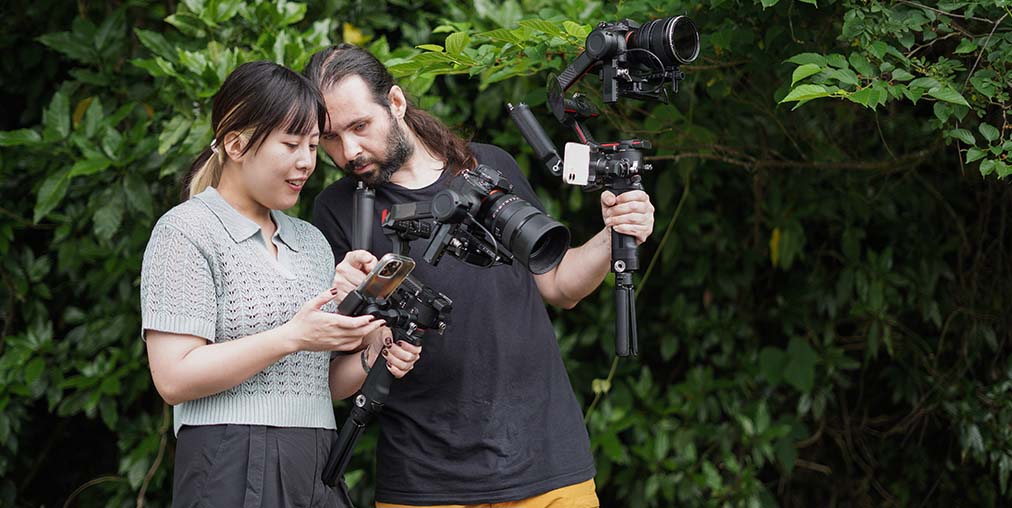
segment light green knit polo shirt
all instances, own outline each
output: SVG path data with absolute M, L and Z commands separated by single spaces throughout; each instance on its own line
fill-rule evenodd
M 166 212 L 155 225 L 144 255 L 141 282 L 142 329 L 198 336 L 215 343 L 234 340 L 279 327 L 291 319 L 304 303 L 331 286 L 335 267 L 332 251 L 321 232 L 309 223 L 273 210 L 270 214 L 278 229 L 271 240 L 278 248 L 277 259 L 268 252 L 260 227 L 228 204 L 213 187 Z M 235 387 L 213 395 L 174 406 L 174 428 L 177 433 L 181 425 L 242 424 L 336 429 L 329 387 L 329 352 L 299 352 L 287 356 Z

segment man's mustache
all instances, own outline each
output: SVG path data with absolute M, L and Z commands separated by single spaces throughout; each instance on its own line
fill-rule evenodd
M 348 162 L 345 169 L 351 172 L 356 172 L 360 168 L 371 163 L 375 163 L 375 160 L 371 159 L 358 158 Z

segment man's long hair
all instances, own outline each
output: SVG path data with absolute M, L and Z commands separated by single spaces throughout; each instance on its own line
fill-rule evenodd
M 359 75 L 370 89 L 375 102 L 385 107 L 389 107 L 388 92 L 396 84 L 391 74 L 381 62 L 365 49 L 347 43 L 343 43 L 320 51 L 313 55 L 303 72 L 306 77 L 318 86 L 324 94 L 330 88 L 349 76 Z M 434 156 L 445 161 L 445 168 L 456 174 L 466 169 L 471 169 L 477 165 L 475 157 L 469 147 L 468 142 L 457 135 L 438 119 L 417 107 L 406 96 L 407 104 L 405 122 L 417 137 Z

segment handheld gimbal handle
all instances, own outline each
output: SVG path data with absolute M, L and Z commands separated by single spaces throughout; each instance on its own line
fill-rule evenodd
M 616 337 L 616 355 L 621 357 L 638 356 L 638 339 L 635 304 L 635 292 L 631 273 L 639 269 L 638 249 L 635 237 L 617 232 L 613 229 L 611 233 L 612 246 L 611 271 L 615 273 Z M 639 175 L 633 175 L 632 177 L 616 179 L 610 188 L 617 196 L 633 190 L 643 190 Z

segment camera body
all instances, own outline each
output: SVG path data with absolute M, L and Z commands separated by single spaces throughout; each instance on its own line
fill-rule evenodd
M 498 171 L 485 165 L 479 165 L 475 169 L 464 171 L 450 182 L 447 189 L 442 190 L 434 196 L 431 206 L 432 215 L 438 221 L 444 223 L 461 223 L 470 216 L 477 218 L 493 218 L 503 207 L 497 206 L 500 201 L 514 197 L 512 183 Z
M 448 252 L 467 263 L 483 267 L 509 263 L 516 259 L 536 275 L 547 272 L 559 263 L 569 246 L 570 234 L 568 229 L 514 193 L 512 183 L 500 171 L 485 165 L 480 165 L 473 169 L 464 171 L 452 179 L 447 187 L 436 194 L 431 202 L 422 202 L 398 204 L 383 213 L 383 229 L 395 244 L 396 251 L 404 255 L 409 247 L 407 242 L 419 238 L 430 238 L 423 257 L 426 262 L 436 266 L 444 253 Z

